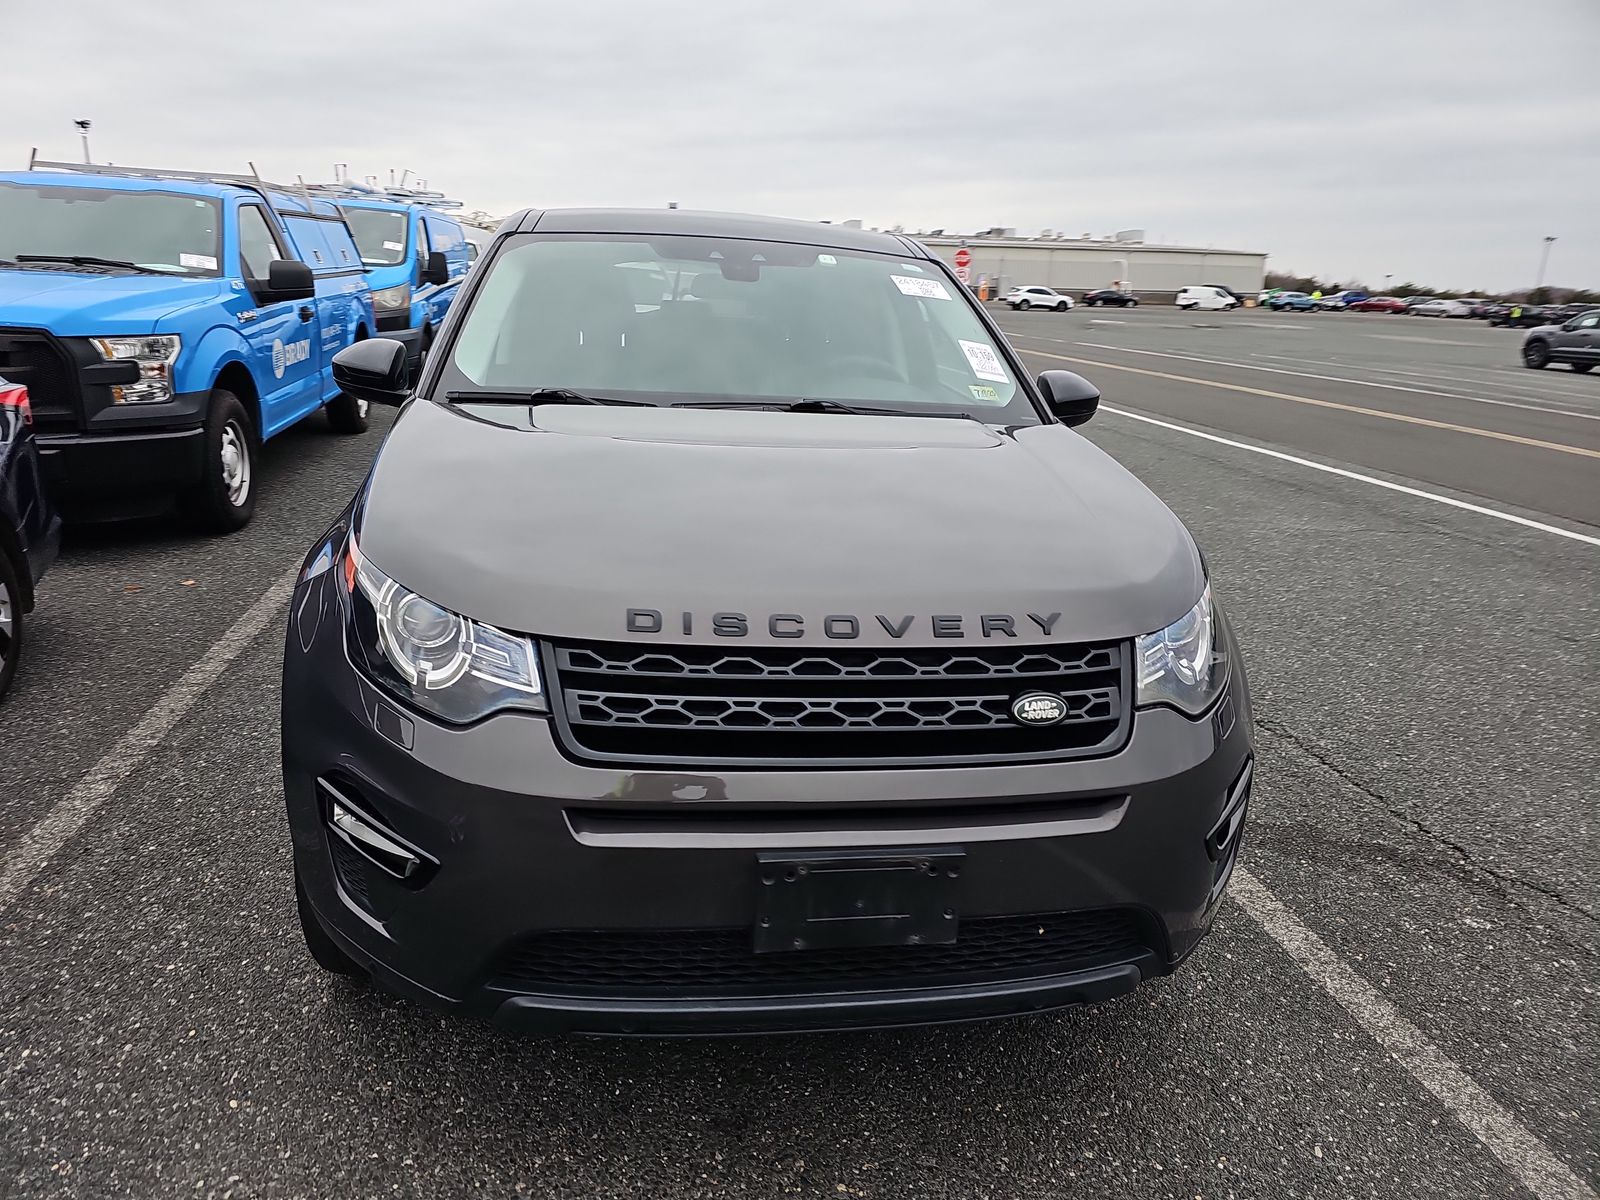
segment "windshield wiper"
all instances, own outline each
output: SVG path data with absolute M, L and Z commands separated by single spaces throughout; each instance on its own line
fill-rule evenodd
M 833 400 L 801 398 L 791 402 L 759 401 L 689 401 L 676 404 L 672 407 L 716 409 L 743 409 L 788 412 L 837 413 L 859 415 L 918 415 L 905 410 L 876 407 L 856 406 Z
M 444 398 L 451 402 L 521 404 L 534 405 L 545 404 L 597 405 L 614 406 L 655 407 L 651 402 L 592 396 L 567 388 L 550 387 L 519 391 L 448 391 Z
M 79 266 L 94 266 L 135 271 L 141 273 L 166 276 L 174 273 L 152 268 L 128 261 L 81 255 L 60 255 L 18 254 L 15 261 L 19 263 L 58 263 Z

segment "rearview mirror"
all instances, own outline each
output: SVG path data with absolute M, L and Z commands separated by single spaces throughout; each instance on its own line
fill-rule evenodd
M 332 360 L 332 372 L 335 383 L 344 392 L 371 403 L 399 407 L 409 398 L 409 365 L 406 345 L 396 340 L 387 338 L 371 338 L 353 343 L 337 353 Z
M 1038 376 L 1037 385 L 1048 409 L 1065 425 L 1074 426 L 1087 422 L 1096 412 L 1100 398 L 1099 390 L 1083 377 L 1073 372 L 1062 370 L 1049 370 Z
M 269 264 L 263 300 L 267 302 L 284 302 L 313 298 L 315 293 L 315 281 L 311 268 L 305 263 L 295 260 L 273 259 Z
M 433 251 L 428 255 L 421 276 L 422 282 L 435 286 L 442 286 L 448 282 L 450 277 L 450 269 L 448 261 L 444 253 L 440 251 Z

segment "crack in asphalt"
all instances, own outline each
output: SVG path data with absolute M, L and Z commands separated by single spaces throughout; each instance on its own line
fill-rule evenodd
M 1396 807 L 1391 799 L 1353 775 L 1335 758 L 1281 724 L 1258 715 L 1254 718 L 1256 727 L 1288 743 L 1381 807 L 1388 815 L 1405 824 L 1440 847 L 1452 852 L 1469 871 L 1487 880 L 1507 904 L 1525 912 L 1529 909 L 1513 893 L 1512 888 L 1523 888 L 1553 902 L 1563 909 L 1599 927 L 1600 916 L 1553 888 L 1546 887 L 1496 869 L 1478 860 L 1469 849 Z M 1581 945 L 1576 948 L 1591 957 L 1597 957 L 1595 948 Z

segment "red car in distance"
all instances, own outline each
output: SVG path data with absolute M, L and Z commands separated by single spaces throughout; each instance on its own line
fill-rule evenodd
M 1355 303 L 1349 306 L 1352 311 L 1369 312 L 1402 313 L 1406 312 L 1406 305 L 1404 301 L 1398 298 L 1390 296 L 1373 296 Z

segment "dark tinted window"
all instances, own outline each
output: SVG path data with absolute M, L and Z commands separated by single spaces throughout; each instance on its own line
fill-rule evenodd
M 266 280 L 268 271 L 268 265 L 272 260 L 285 257 L 275 235 L 269 226 L 261 208 L 256 205 L 242 205 L 239 211 L 239 233 L 241 265 L 246 276 L 252 279 Z

